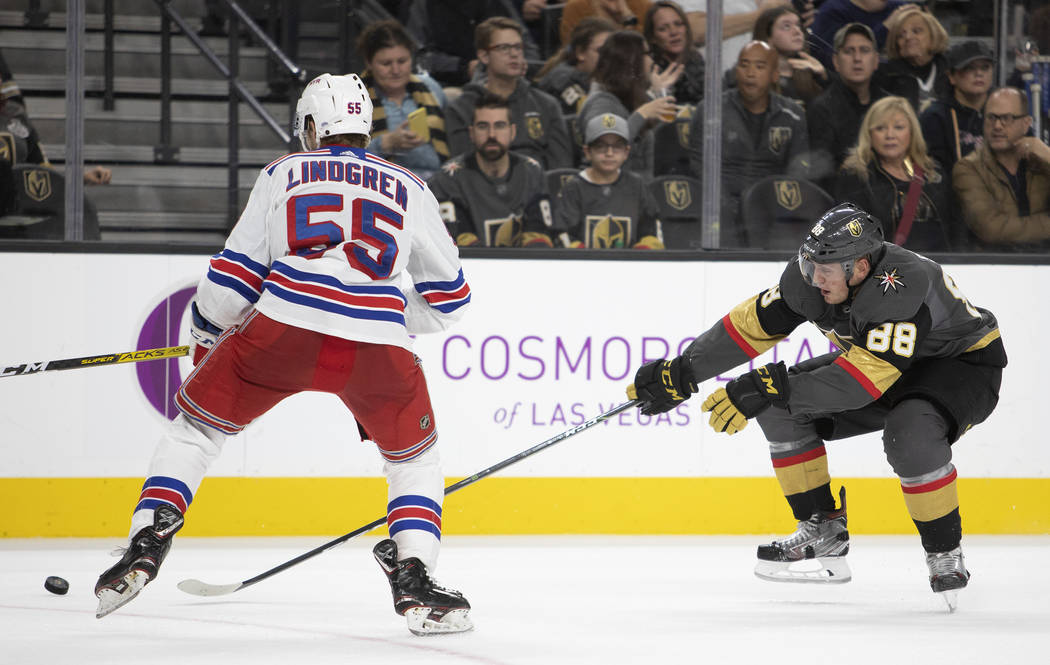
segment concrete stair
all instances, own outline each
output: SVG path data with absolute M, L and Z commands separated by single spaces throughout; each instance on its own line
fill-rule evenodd
M 228 134 L 228 83 L 184 35 L 172 33 L 172 143 L 177 152 L 173 163 L 160 163 L 155 157 L 160 138 L 160 10 L 152 0 L 114 0 L 114 109 L 103 108 L 104 70 L 103 0 L 86 0 L 85 46 L 84 163 L 105 165 L 114 172 L 110 185 L 86 187 L 86 194 L 98 212 L 103 241 L 197 243 L 219 248 L 227 234 Z M 6 61 L 24 93 L 30 115 L 48 159 L 59 169 L 64 168 L 65 137 L 65 0 L 42 0 L 40 8 L 48 14 L 37 26 L 27 28 L 24 3 L 0 5 L 0 44 Z M 335 3 L 302 5 L 295 61 L 312 76 L 324 71 L 339 72 L 338 25 L 331 13 Z M 277 67 L 265 48 L 242 35 L 239 51 L 239 79 L 283 129 L 290 134 L 291 110 L 286 91 L 270 87 Z M 261 167 L 288 151 L 287 147 L 246 104 L 239 104 L 239 206 L 243 206 Z M 200 28 L 205 11 L 204 0 L 172 0 L 172 5 L 194 31 Z M 243 7 L 265 27 L 266 0 L 240 0 Z M 228 39 L 224 36 L 202 38 L 224 63 L 228 61 Z

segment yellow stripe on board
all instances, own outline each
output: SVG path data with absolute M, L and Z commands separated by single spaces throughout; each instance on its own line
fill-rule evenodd
M 556 478 L 496 477 L 483 480 L 446 498 L 443 521 L 445 534 L 780 534 L 791 532 L 795 525 L 775 478 Z M 264 536 L 341 535 L 385 515 L 386 485 L 384 478 L 264 478 L 206 477 L 188 513 L 184 536 Z M 142 478 L 0 478 L 0 537 L 125 537 L 142 482 Z M 1050 478 L 964 479 L 957 481 L 965 534 L 1050 534 Z M 859 534 L 915 534 L 897 478 L 859 478 L 832 481 L 835 494 L 840 483 L 847 487 L 850 531 Z

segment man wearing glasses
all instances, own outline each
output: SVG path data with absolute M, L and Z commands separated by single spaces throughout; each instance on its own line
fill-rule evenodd
M 618 115 L 606 113 L 590 119 L 585 129 L 584 154 L 590 165 L 567 181 L 559 194 L 556 207 L 557 228 L 567 230 L 570 247 L 663 249 L 657 207 L 641 176 L 622 168 L 630 152 L 628 121 Z
M 985 249 L 1044 251 L 1050 248 L 1050 148 L 1038 138 L 1028 135 L 1032 122 L 1026 95 L 1016 88 L 1004 87 L 990 93 L 984 109 L 983 145 L 956 163 L 953 172 L 953 186 L 970 229 L 984 245 Z
M 474 108 L 479 98 L 487 92 L 508 100 L 512 123 L 518 128 L 511 149 L 535 159 L 546 170 L 573 166 L 572 148 L 567 127 L 561 113 L 560 104 L 554 97 L 536 88 L 525 78 L 527 64 L 524 53 L 524 30 L 518 22 L 506 17 L 492 17 L 478 25 L 474 35 L 478 58 L 485 70 L 464 87 L 462 94 L 446 108 L 446 124 L 451 152 L 457 154 L 471 150 L 471 142 L 468 129 L 472 121 Z

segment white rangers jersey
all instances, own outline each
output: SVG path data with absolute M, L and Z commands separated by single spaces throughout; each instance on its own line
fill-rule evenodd
M 198 286 L 198 306 L 203 316 L 223 329 L 238 324 L 252 307 L 278 322 L 352 340 L 411 348 L 410 334 L 441 331 L 460 317 L 471 298 L 456 249 L 439 214 L 437 202 L 425 183 L 409 171 L 357 148 L 328 145 L 315 151 L 288 154 L 262 169 L 243 212 L 221 252 L 212 258 L 209 269 Z

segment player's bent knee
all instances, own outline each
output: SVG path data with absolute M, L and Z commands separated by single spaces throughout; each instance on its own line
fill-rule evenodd
M 899 403 L 887 414 L 883 435 L 883 444 L 887 459 L 898 476 L 907 477 L 920 475 L 941 467 L 951 461 L 951 449 L 947 437 L 949 425 L 939 410 L 930 402 L 920 399 L 909 399 Z

